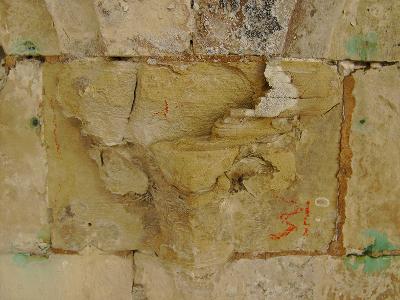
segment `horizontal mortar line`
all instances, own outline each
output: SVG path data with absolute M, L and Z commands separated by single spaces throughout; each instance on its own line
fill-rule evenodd
M 326 252 L 316 251 L 291 250 L 286 250 L 288 251 L 268 252 L 236 252 L 231 256 L 230 261 L 233 261 L 241 259 L 267 259 L 275 257 L 288 256 L 330 256 L 335 257 L 337 256 Z
M 215 55 L 197 54 L 191 54 L 187 55 L 167 55 L 159 56 L 155 55 L 145 56 L 147 55 L 139 56 L 83 56 L 61 55 L 6 55 L 4 59 L 34 59 L 49 62 L 59 62 L 87 59 L 100 59 L 114 61 L 127 61 L 140 62 L 152 59 L 163 62 L 176 61 L 197 61 L 220 62 L 235 62 L 243 59 L 256 60 L 264 60 L 267 62 L 270 60 L 276 60 L 310 62 L 321 62 L 333 64 L 337 64 L 341 62 L 350 62 L 362 65 L 377 63 L 383 65 L 393 65 L 399 63 L 400 61 L 373 60 L 369 61 L 346 59 L 335 60 L 326 58 L 308 58 L 286 57 L 274 57 L 270 58 L 264 55 L 248 54 L 249 55 L 231 54 L 224 55 L 222 54 Z
M 362 257 L 367 256 L 373 258 L 385 257 L 392 256 L 400 256 L 400 250 L 392 250 L 390 251 L 386 251 L 374 252 L 366 254 L 360 253 L 362 254 L 352 253 L 347 253 L 346 256 L 351 256 Z

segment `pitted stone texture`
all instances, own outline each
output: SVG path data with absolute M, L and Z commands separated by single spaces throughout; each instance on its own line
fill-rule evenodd
M 91 59 L 87 60 L 78 60 L 67 63 L 46 64 L 46 74 L 55 76 L 55 87 L 52 88 L 56 93 L 55 101 L 63 107 L 63 112 L 66 117 L 74 117 L 82 122 L 83 133 L 91 136 L 101 143 L 109 146 L 122 144 L 135 96 L 137 64 L 128 62 L 111 62 L 100 59 Z
M 0 43 L 7 54 L 24 55 L 58 55 L 60 52 L 57 33 L 53 26 L 53 20 L 47 9 L 46 4 L 44 0 L 0 0 Z
M 126 190 L 122 189 L 117 193 L 112 193 L 100 173 L 110 171 L 107 160 L 103 158 L 107 165 L 100 171 L 97 162 L 101 161 L 101 152 L 96 151 L 97 147 L 102 147 L 90 136 L 85 136 L 85 119 L 80 122 L 71 113 L 79 114 L 81 105 L 87 103 L 89 107 L 96 100 L 104 100 L 104 106 L 95 105 L 93 110 L 88 109 L 85 116 L 98 116 L 93 125 L 96 130 L 103 128 L 106 112 L 120 111 L 119 104 L 132 99 L 122 97 L 102 98 L 80 98 L 77 90 L 66 90 L 73 93 L 68 97 L 61 92 L 57 76 L 58 69 L 52 65 L 46 64 L 44 68 L 45 112 L 45 136 L 48 147 L 48 160 L 49 174 L 48 185 L 49 201 L 53 211 L 54 222 L 52 230 L 52 239 L 53 247 L 69 250 L 79 250 L 89 244 L 103 250 L 125 250 L 143 248 L 148 238 L 143 228 L 151 227 L 156 217 L 144 219 L 147 211 L 152 209 L 148 203 L 134 193 L 125 194 Z M 107 65 L 104 71 L 99 70 L 95 79 L 100 81 L 104 74 L 104 86 L 99 86 L 102 96 L 115 92 L 124 95 L 123 90 L 111 91 L 107 89 L 107 80 L 112 83 L 114 79 L 107 75 Z M 116 77 L 123 75 L 125 69 L 120 69 L 116 66 Z M 64 84 L 75 82 L 65 73 Z M 90 95 L 96 88 L 83 88 L 82 92 L 88 91 Z M 123 113 L 129 114 L 130 106 L 126 105 Z M 111 122 L 112 125 L 118 125 L 117 122 Z M 107 149 L 112 153 L 113 147 Z M 80 75 L 73 72 L 73 76 Z M 128 121 L 123 117 L 123 122 Z M 98 157 L 92 157 L 97 153 Z M 127 157 L 128 166 L 130 161 Z
M 224 114 L 230 107 L 252 106 L 254 94 L 259 87 L 252 88 L 253 81 L 249 80 L 246 74 L 240 70 L 237 66 L 233 67 L 226 65 L 198 62 L 200 63 L 178 63 L 167 66 L 158 66 L 144 65 L 139 71 L 139 79 L 136 94 L 136 98 L 129 124 L 127 141 L 148 145 L 164 139 L 171 139 L 186 136 L 196 136 L 209 134 L 214 122 Z
M 37 253 L 44 251 L 49 247 L 50 235 L 47 218 L 46 184 L 47 166 L 45 149 L 42 143 L 42 122 L 41 113 L 42 91 L 42 72 L 39 62 L 27 60 L 22 62 L 18 62 L 14 68 L 10 70 L 3 87 L 0 91 L 0 236 L 0 252 L 8 252 L 23 251 Z
M 157 258 L 141 254 L 135 254 L 134 259 L 137 270 L 135 276 L 135 284 L 142 285 L 148 300 L 157 299 L 173 300 L 193 299 L 306 299 L 396 299 L 400 286 L 400 274 L 398 270 L 400 261 L 397 257 L 389 257 L 390 261 L 384 269 L 380 269 L 375 272 L 369 272 L 364 267 L 356 267 L 352 263 L 351 258 L 335 258 L 327 256 L 312 257 L 308 256 L 287 256 L 272 258 L 264 260 L 255 259 L 251 260 L 244 259 L 209 269 L 188 270 L 172 265 L 165 264 Z
M 48 258 L 36 256 L 30 256 L 26 254 L 18 254 L 14 255 L 0 255 L 0 292 L 2 299 L 21 299 L 44 300 L 58 299 L 73 300 L 107 300 L 111 299 L 122 300 L 131 300 L 131 291 L 133 279 L 132 256 L 121 257 L 112 255 L 52 255 Z
M 97 14 L 102 36 L 103 36 L 106 49 L 106 55 L 117 56 L 148 55 L 161 55 L 165 54 L 174 55 L 181 54 L 190 50 L 190 42 L 192 29 L 193 19 L 189 0 L 150 0 L 145 1 L 137 0 L 93 0 Z
M 248 1 L 230 0 L 217 1 L 215 0 L 195 0 L 196 20 L 196 30 L 194 36 L 194 53 L 209 54 L 250 54 L 279 55 L 282 50 L 291 14 L 296 1 L 292 0 L 288 1 L 276 0 L 260 1 L 246 0 Z
M 396 1 L 352 0 L 348 1 L 340 0 L 321 1 L 317 0 L 299 1 L 293 14 L 285 45 L 285 55 L 290 57 L 305 58 L 324 58 L 340 60 L 345 59 L 383 61 L 397 61 L 400 56 L 400 48 L 398 44 L 398 37 L 400 33 L 400 27 L 397 20 L 400 16 L 400 3 Z
M 348 183 L 348 191 L 346 197 L 346 220 L 344 230 L 345 245 L 348 251 L 362 252 L 370 245 L 376 243 L 381 244 L 380 248 L 374 250 L 381 251 L 388 251 L 400 248 L 399 222 L 400 218 L 398 197 L 400 193 L 399 183 L 400 177 L 400 159 L 398 154 L 400 133 L 399 113 L 400 109 L 399 94 L 400 90 L 398 84 L 400 76 L 399 64 L 366 71 L 357 71 L 353 74 L 354 82 L 353 96 L 355 97 L 355 107 L 352 118 L 352 124 L 350 138 L 350 144 L 353 154 L 352 163 L 352 175 Z
M 53 21 L 57 34 L 60 46 L 61 53 L 66 54 L 71 54 L 77 56 L 100 56 L 104 54 L 105 50 L 103 39 L 101 35 L 99 23 L 96 14 L 93 0 L 71 0 L 67 1 L 61 0 L 45 0 L 48 9 Z

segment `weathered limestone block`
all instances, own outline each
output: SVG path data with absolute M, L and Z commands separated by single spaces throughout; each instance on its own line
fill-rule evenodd
M 165 54 L 174 55 L 190 51 L 190 42 L 193 23 L 193 17 L 190 6 L 190 0 L 152 0 L 148 1 L 132 0 L 93 0 L 105 45 L 106 49 L 106 55 L 115 56 L 150 55 L 161 55 Z
M 166 66 L 157 66 L 145 65 L 139 71 L 139 77 L 134 107 L 131 115 L 127 137 L 127 141 L 148 145 L 161 140 L 177 138 L 185 136 L 208 135 L 214 122 L 219 118 L 231 107 L 253 106 L 252 96 L 256 93 L 252 83 L 240 69 L 224 64 L 200 63 L 182 63 Z
M 55 99 L 63 108 L 63 112 L 66 117 L 71 117 L 76 118 L 82 122 L 83 133 L 92 136 L 101 143 L 111 146 L 122 143 L 125 133 L 135 96 L 137 64 L 128 62 L 111 62 L 98 59 L 90 60 L 79 60 L 66 63 L 47 64 L 46 71 L 49 77 L 51 73 L 55 78 L 55 87 L 51 87 L 57 92 Z
M 51 255 L 47 258 L 38 256 L 30 256 L 26 254 L 18 254 L 14 255 L 0 255 L 0 292 L 2 299 L 16 299 L 49 300 L 54 299 L 77 300 L 94 300 L 107 299 L 131 300 L 131 290 L 133 279 L 133 264 L 132 255 L 125 256 L 103 255 L 94 254 L 90 255 Z
M 196 11 L 196 30 L 194 36 L 194 49 L 195 53 L 208 54 L 256 54 L 273 55 L 280 54 L 282 50 L 291 14 L 296 1 L 292 0 L 286 1 L 279 0 L 257 1 L 248 0 L 244 1 L 234 0 L 225 0 L 221 1 L 211 0 L 195 0 L 194 7 Z
M 51 15 L 57 34 L 60 46 L 61 53 L 79 56 L 100 56 L 104 54 L 105 50 L 103 39 L 101 35 L 99 23 L 95 10 L 94 0 L 71 0 L 67 1 L 59 0 L 45 0 L 48 10 Z
M 399 81 L 400 75 L 399 64 L 366 71 L 357 71 L 352 75 L 354 86 L 345 86 L 353 95 L 355 103 L 352 119 L 350 137 L 350 145 L 353 155 L 351 163 L 352 175 L 348 183 L 348 191 L 346 197 L 346 219 L 344 229 L 345 246 L 348 252 L 359 252 L 368 251 L 371 244 L 376 243 L 378 252 L 382 252 L 399 249 L 400 245 L 399 222 L 400 218 L 398 198 L 400 194 L 399 182 L 400 178 L 400 167 L 399 146 L 400 128 L 399 113 L 400 109 L 399 94 Z
M 400 56 L 400 48 L 398 44 L 398 37 L 400 33 L 398 22 L 400 15 L 400 2 L 388 0 L 381 1 L 369 0 L 352 0 L 348 1 L 340 0 L 321 1 L 317 0 L 308 0 L 306 1 L 299 1 L 293 14 L 285 45 L 285 55 L 290 57 L 307 58 L 347 59 L 360 60 L 389 61 L 397 61 Z
M 53 21 L 48 11 L 44 0 L 0 0 L 0 44 L 5 50 L 6 54 L 25 55 L 58 55 L 60 52 L 57 33 L 53 26 Z
M 142 254 L 136 252 L 134 259 L 136 267 L 135 284 L 143 288 L 144 292 L 148 300 L 157 299 L 254 299 L 375 299 L 396 299 L 400 288 L 400 275 L 399 271 L 400 261 L 399 257 L 372 258 L 368 261 L 360 263 L 361 256 L 354 260 L 354 257 L 337 258 L 326 256 L 286 256 L 271 258 L 265 260 L 255 259 L 244 259 L 210 269 L 187 270 L 174 265 L 165 264 L 158 258 Z
M 180 191 L 185 204 L 175 201 L 175 210 L 187 209 L 186 218 L 180 221 L 185 229 L 185 239 L 171 239 L 168 246 L 171 252 L 160 253 L 160 257 L 188 266 L 206 266 L 226 262 L 234 252 L 255 252 L 296 250 L 325 252 L 335 235 L 337 191 L 337 179 L 339 147 L 339 135 L 341 120 L 341 84 L 336 71 L 329 66 L 316 63 L 284 62 L 285 67 L 293 73 L 293 79 L 282 77 L 298 91 L 298 101 L 297 107 L 291 111 L 282 111 L 290 117 L 268 118 L 256 117 L 257 109 L 232 109 L 229 115 L 217 122 L 211 132 L 211 136 L 193 137 L 159 142 L 152 145 L 151 149 L 165 179 Z M 279 91 L 285 89 L 285 85 L 272 84 Z M 311 106 L 308 99 L 314 99 Z
M 117 250 L 142 249 L 148 240 L 144 227 L 152 227 L 157 218 L 145 217 L 153 207 L 134 192 L 144 192 L 145 175 L 142 170 L 133 169 L 133 164 L 117 172 L 141 172 L 141 187 L 127 187 L 123 181 L 119 187 L 103 177 L 115 173 L 113 162 L 109 161 L 107 155 L 118 158 L 118 151 L 108 147 L 101 163 L 102 146 L 96 139 L 96 135 L 106 142 L 108 137 L 121 141 L 120 135 L 127 121 L 133 99 L 125 96 L 129 94 L 134 83 L 134 70 L 123 65 L 110 63 L 109 67 L 101 64 L 103 70 L 98 69 L 97 76 L 83 68 L 82 72 L 67 72 L 59 74 L 59 65 L 44 64 L 45 113 L 45 136 L 48 147 L 48 164 L 49 170 L 48 189 L 49 201 L 53 211 L 53 220 L 52 241 L 53 247 L 69 250 L 79 250 L 89 244 L 103 250 Z M 116 91 L 111 87 L 118 82 Z M 97 162 L 104 165 L 100 170 Z M 93 157 L 97 150 L 98 158 Z M 67 70 L 74 67 L 64 66 Z M 64 79 L 59 82 L 59 76 Z M 84 123 L 90 121 L 89 126 Z
M 38 61 L 27 60 L 22 62 L 18 62 L 15 67 L 10 70 L 8 76 L 4 78 L 4 85 L 0 91 L 0 252 L 6 252 L 23 251 L 37 253 L 44 251 L 49 247 L 50 233 L 48 228 L 47 213 L 46 183 L 47 167 L 45 148 L 42 142 L 42 121 L 41 114 L 42 92 L 42 71 Z

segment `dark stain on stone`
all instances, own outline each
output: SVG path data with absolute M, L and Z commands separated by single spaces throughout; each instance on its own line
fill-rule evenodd
M 0 46 L 0 61 L 4 59 L 2 58 L 5 58 L 6 55 L 4 50 L 2 46 Z
M 22 46 L 24 47 L 27 52 L 34 53 L 37 51 L 37 47 L 36 46 L 33 42 L 29 41 L 24 41 L 26 42 L 23 42 Z
M 30 124 L 32 128 L 36 128 L 36 127 L 40 126 L 40 120 L 36 117 L 32 117 L 30 121 Z
M 366 120 L 364 119 L 362 119 L 358 122 L 360 122 L 360 124 L 365 124 Z
M 282 27 L 279 23 L 276 17 L 272 15 L 272 7 L 274 6 L 275 0 L 260 1 L 253 0 L 249 1 L 244 5 L 243 10 L 246 21 L 244 25 L 244 33 L 248 38 L 253 39 L 257 39 L 261 43 L 266 43 L 269 35 L 277 31 L 282 30 Z

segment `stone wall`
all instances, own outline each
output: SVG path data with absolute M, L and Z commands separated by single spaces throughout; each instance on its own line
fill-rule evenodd
M 400 186 L 400 39 L 400 2 L 395 0 L 36 0 L 0 0 L 0 299 L 93 299 L 166 300 L 195 299 L 398 299 L 400 294 Z

